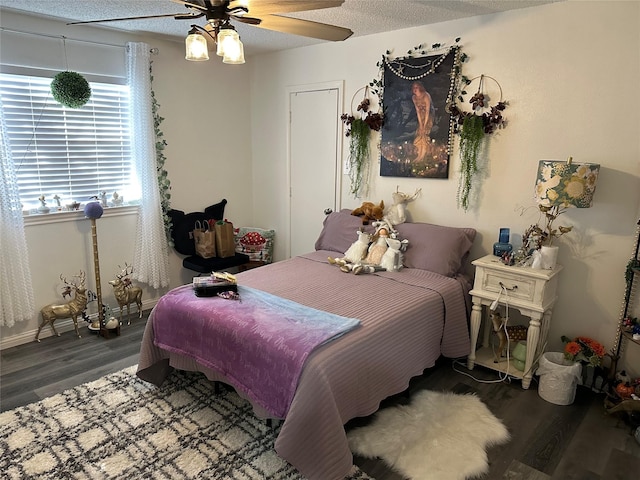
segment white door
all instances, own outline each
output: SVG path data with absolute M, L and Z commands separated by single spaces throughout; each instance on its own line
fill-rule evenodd
M 290 224 L 289 255 L 294 256 L 313 251 L 315 242 L 321 230 L 326 209 L 336 210 L 339 204 L 341 152 L 340 131 L 340 106 L 342 102 L 342 84 L 333 82 L 329 84 L 293 87 L 289 91 L 290 120 L 289 129 L 289 180 L 290 202 Z

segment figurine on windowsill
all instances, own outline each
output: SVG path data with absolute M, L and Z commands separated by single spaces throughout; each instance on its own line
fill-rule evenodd
M 51 208 L 47 207 L 45 197 L 43 193 L 38 199 L 41 203 L 41 205 L 37 208 L 38 213 L 45 214 L 49 213 Z
M 117 192 L 118 191 L 114 191 L 112 198 L 112 203 L 114 207 L 119 206 L 121 206 L 123 203 L 123 197 L 120 196 Z

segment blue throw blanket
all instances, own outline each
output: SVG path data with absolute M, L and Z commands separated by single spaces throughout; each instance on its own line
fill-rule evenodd
M 191 357 L 223 374 L 242 392 L 277 418 L 284 418 L 292 401 L 305 360 L 314 349 L 346 333 L 359 325 L 359 320 L 340 316 L 311 308 L 253 288 L 238 286 L 240 301 L 228 300 L 217 297 L 196 297 L 190 284 L 172 290 L 162 297 L 154 309 L 153 326 L 155 337 L 154 343 L 161 348 Z

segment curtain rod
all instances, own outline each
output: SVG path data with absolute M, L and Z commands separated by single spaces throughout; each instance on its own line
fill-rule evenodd
M 5 27 L 0 27 L 0 31 L 5 31 L 11 33 L 15 33 L 20 34 L 37 36 L 49 38 L 60 39 L 64 41 L 72 41 L 110 47 L 119 48 L 126 48 L 126 45 L 120 45 L 95 41 L 73 38 L 62 35 L 58 35 L 46 34 L 37 32 L 33 32 L 18 30 Z M 153 54 L 159 54 L 159 48 L 154 47 L 149 50 Z

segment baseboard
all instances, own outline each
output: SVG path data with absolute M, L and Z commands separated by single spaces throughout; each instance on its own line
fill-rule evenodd
M 37 328 L 32 330 L 20 333 L 0 340 L 0 350 L 2 350 L 35 341 L 35 336 L 37 332 Z M 55 323 L 56 330 L 61 333 L 75 330 L 74 324 L 71 318 L 57 320 Z M 148 299 L 142 301 L 142 310 L 148 310 L 152 309 L 159 299 Z M 41 339 L 53 336 L 54 334 L 49 326 L 44 326 L 39 337 Z M 79 318 L 78 323 L 82 335 L 82 328 L 85 326 L 86 322 Z M 112 315 L 119 318 L 120 309 L 112 309 Z M 138 312 L 134 304 L 131 310 L 132 322 L 134 315 Z M 97 317 L 97 313 L 88 316 L 92 320 Z M 126 306 L 124 314 L 126 317 Z M 38 322 L 40 318 L 38 314 Z

